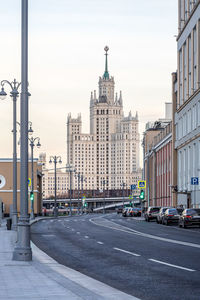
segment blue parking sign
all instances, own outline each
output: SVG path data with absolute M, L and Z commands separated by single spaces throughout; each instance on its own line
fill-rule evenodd
M 135 190 L 136 188 L 136 184 L 132 184 L 131 186 L 131 190 Z
M 191 177 L 191 185 L 198 185 L 199 183 L 199 178 L 197 177 Z

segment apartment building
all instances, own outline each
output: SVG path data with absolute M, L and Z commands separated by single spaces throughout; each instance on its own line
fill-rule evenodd
M 108 190 L 121 189 L 124 185 L 129 189 L 131 184 L 137 184 L 137 181 L 141 179 L 141 170 L 139 167 L 139 145 L 140 141 L 138 128 L 139 122 L 137 111 L 133 116 L 131 111 L 127 117 L 124 117 L 122 92 L 115 94 L 115 84 L 114 77 L 110 76 L 108 69 L 108 47 L 105 47 L 105 70 L 103 76 L 99 78 L 99 96 L 95 91 L 91 93 L 90 102 L 90 134 L 82 133 L 82 122 L 80 113 L 77 118 L 72 118 L 71 114 L 68 115 L 67 122 L 67 163 L 73 166 L 77 172 L 84 175 L 83 189 L 92 190 L 106 189 Z M 73 189 L 78 189 L 78 179 L 73 177 L 73 181 L 72 185 Z
M 200 192 L 199 188 L 200 168 L 200 85 L 200 1 L 179 0 L 179 12 L 178 25 L 179 23 L 177 42 L 177 66 L 177 82 L 174 82 L 174 93 L 176 96 L 174 97 L 175 107 L 174 124 L 175 128 L 175 148 L 177 152 L 177 187 L 178 191 L 177 196 L 177 205 L 182 205 L 185 207 L 200 207 Z M 197 181 L 193 179 L 197 177 Z
M 146 129 L 144 133 L 143 143 L 144 151 L 144 178 L 146 181 L 146 206 L 173 206 L 172 197 L 172 187 L 171 189 L 172 181 L 172 124 L 171 120 L 172 112 L 172 103 L 165 103 L 165 118 L 160 119 L 153 123 L 146 123 Z

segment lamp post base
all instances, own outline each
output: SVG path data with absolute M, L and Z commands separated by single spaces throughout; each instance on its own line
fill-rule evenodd
M 29 222 L 25 221 L 20 222 L 19 220 L 18 227 L 18 238 L 16 246 L 14 249 L 13 254 L 13 258 L 11 259 L 18 261 L 31 261 L 32 259 L 32 251 L 30 245 L 30 227 Z
M 32 211 L 30 215 L 30 220 L 34 220 L 35 218 L 34 212 Z
M 17 213 L 13 212 L 12 217 L 12 230 L 17 231 L 17 227 L 18 217 Z

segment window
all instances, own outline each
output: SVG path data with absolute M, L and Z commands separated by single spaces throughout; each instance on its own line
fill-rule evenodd
M 180 106 L 183 102 L 183 72 L 182 57 L 183 59 L 182 52 L 182 48 L 179 53 L 179 74 L 180 86 L 179 95 L 180 93 L 179 98 L 179 100 Z
M 188 97 L 187 92 L 187 46 L 185 42 L 184 47 L 184 101 L 186 101 Z
M 191 46 L 191 34 L 188 39 L 188 59 L 189 57 L 188 64 L 188 73 L 189 71 L 188 77 L 189 75 L 188 80 L 188 84 L 189 88 L 188 92 L 188 96 L 191 96 L 191 72 L 192 68 L 191 53 L 191 49 L 192 51 Z
M 193 86 L 194 92 L 197 88 L 197 35 L 196 26 L 193 31 L 193 59 L 194 63 L 193 68 Z

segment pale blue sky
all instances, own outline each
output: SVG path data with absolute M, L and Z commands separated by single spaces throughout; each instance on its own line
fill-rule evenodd
M 90 92 L 94 89 L 98 90 L 98 77 L 102 75 L 104 70 L 104 46 L 109 45 L 109 73 L 115 77 L 116 91 L 122 90 L 125 115 L 131 110 L 134 114 L 138 110 L 140 122 L 140 133 L 143 132 L 145 123 L 164 116 L 164 102 L 171 102 L 171 73 L 176 71 L 176 40 L 174 36 L 177 32 L 177 0 L 146 0 L 142 1 L 128 0 L 29 0 L 29 80 L 31 96 L 30 101 L 30 120 L 32 120 L 36 135 L 40 136 L 42 147 L 40 151 L 45 151 L 49 155 L 61 154 L 66 163 L 66 123 L 67 115 L 70 111 L 74 117 L 80 112 L 82 113 L 83 129 L 87 133 L 89 129 L 89 106 Z M 20 0 L 1 0 L 0 21 L 1 47 L 0 80 L 5 79 L 12 80 L 15 76 L 20 82 Z M 0 157 L 12 157 L 12 101 L 0 102 L 0 125 L 3 129 L 0 136 L 1 140 Z

